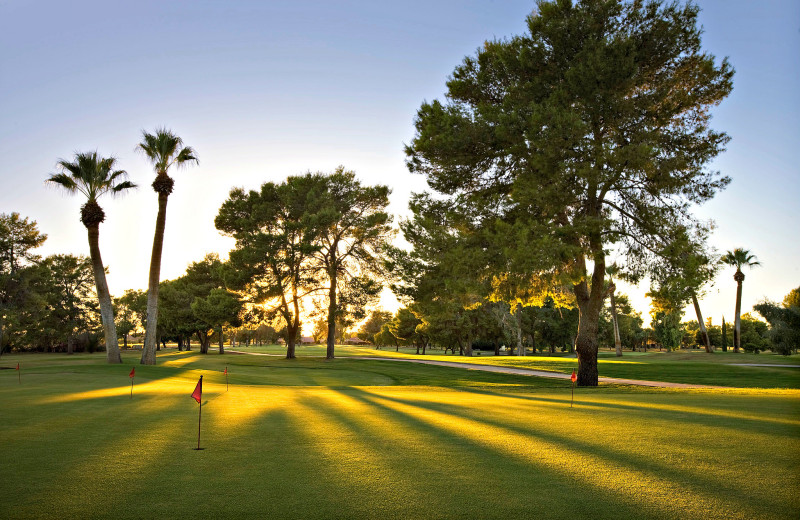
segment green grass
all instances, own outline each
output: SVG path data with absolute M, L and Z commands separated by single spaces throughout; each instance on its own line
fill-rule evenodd
M 168 352 L 160 355 L 158 367 L 136 366 L 134 394 L 131 400 L 128 374 L 139 354 L 125 353 L 125 366 L 105 365 L 103 355 L 3 355 L 0 366 L 23 365 L 21 386 L 15 370 L 0 370 L 0 511 L 7 518 L 698 518 L 796 518 L 800 515 L 797 470 L 800 465 L 800 391 L 775 389 L 685 390 L 640 389 L 610 385 L 575 391 L 575 408 L 570 408 L 570 382 L 404 363 L 345 359 L 364 350 L 343 346 L 334 362 L 311 356 L 289 361 L 278 357 Z M 203 451 L 195 451 L 198 405 L 189 397 L 200 374 L 204 374 Z M 222 369 L 228 365 L 231 385 L 227 393 Z M 693 363 L 670 358 L 669 363 Z
M 738 354 L 718 352 L 710 355 L 700 351 L 665 352 L 651 351 L 646 353 L 640 352 L 625 352 L 622 358 L 617 358 L 613 352 L 600 352 L 598 362 L 599 374 L 604 377 L 636 379 L 717 386 L 759 388 L 787 388 L 800 389 L 800 369 L 781 365 L 800 365 L 800 355 L 784 356 L 769 354 Z M 424 359 L 503 366 L 569 373 L 577 366 L 577 359 L 572 355 L 562 354 L 551 356 L 495 356 L 487 352 L 470 358 L 454 355 L 441 355 L 439 350 L 424 356 L 416 355 L 412 349 L 401 349 L 398 354 L 392 349 L 379 350 L 369 347 L 337 346 L 336 355 L 343 358 L 354 356 L 374 356 L 395 358 Z M 262 347 L 240 347 L 241 351 L 268 353 L 278 356 L 286 351 L 284 346 L 273 345 Z M 325 356 L 325 349 L 321 346 L 298 346 L 298 355 L 315 356 Z M 756 364 L 771 364 L 769 367 L 740 366 L 747 363 Z

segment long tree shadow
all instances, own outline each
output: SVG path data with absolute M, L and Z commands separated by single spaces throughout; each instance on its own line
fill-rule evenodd
M 452 469 L 450 462 L 443 470 L 452 474 L 443 480 L 462 484 L 448 487 L 448 492 L 458 493 L 456 500 L 463 503 L 477 502 L 484 505 L 473 513 L 479 517 L 496 512 L 513 510 L 512 517 L 560 518 L 616 516 L 622 518 L 638 518 L 659 517 L 655 511 L 643 512 L 639 504 L 622 494 L 617 494 L 582 482 L 569 473 L 539 462 L 535 457 L 521 457 L 512 450 L 500 450 L 482 441 L 480 431 L 457 432 L 404 412 L 381 402 L 382 398 L 364 389 L 352 388 L 343 393 L 364 404 L 398 428 L 411 429 L 414 437 L 421 436 L 426 440 L 425 448 L 416 456 L 419 463 L 425 465 L 430 463 L 430 450 L 438 449 L 446 452 L 449 458 L 463 458 L 465 462 Z M 567 508 L 564 502 L 564 495 L 573 497 Z M 570 461 L 565 459 L 562 467 L 567 468 Z
M 17 463 L 11 468 L 15 478 L 2 478 L 11 499 L 3 504 L 18 518 L 70 517 L 75 518 L 104 517 L 108 508 L 118 497 L 120 490 L 147 484 L 139 482 L 138 473 L 156 461 L 170 445 L 186 418 L 178 416 L 165 420 L 144 402 L 126 403 L 112 397 L 90 402 L 78 401 L 65 405 L 69 410 L 59 410 L 60 415 L 82 417 L 79 425 L 53 429 L 47 432 L 47 443 L 43 445 L 41 435 L 25 438 L 15 438 L 11 446 Z M 127 432 L 121 443 L 118 435 L 107 435 L 96 427 L 110 419 Z M 99 478 L 98 485 L 76 493 L 75 483 L 85 482 L 88 476 Z M 41 450 L 48 452 L 46 467 L 41 467 Z
M 767 513 L 781 506 L 777 499 L 771 500 L 746 480 L 726 479 L 719 475 L 719 470 L 726 469 L 717 461 L 717 471 L 709 470 L 690 447 L 684 448 L 692 453 L 666 455 L 675 449 L 663 444 L 660 455 L 666 456 L 657 460 L 650 455 L 638 454 L 624 439 L 614 440 L 600 438 L 597 442 L 583 442 L 574 437 L 558 436 L 534 422 L 522 426 L 515 426 L 508 421 L 495 420 L 487 417 L 485 412 L 455 404 L 435 402 L 425 402 L 399 399 L 406 404 L 412 404 L 454 416 L 465 417 L 499 428 L 503 428 L 521 435 L 533 433 L 539 438 L 552 443 L 559 443 L 572 450 L 596 454 L 607 460 L 621 461 L 629 467 L 639 468 L 681 484 L 703 490 L 707 486 L 736 497 L 740 507 L 745 508 L 757 503 Z M 710 430 L 705 442 L 719 442 L 720 438 L 745 435 L 738 426 L 739 421 L 736 417 L 702 423 L 689 421 Z M 792 443 L 800 430 L 797 426 L 785 427 L 782 433 L 776 432 L 773 424 L 765 424 L 756 433 L 763 437 L 753 436 L 753 443 L 767 442 Z M 785 464 L 751 469 L 750 477 L 756 479 L 755 473 L 762 473 L 763 477 L 776 478 L 776 473 L 783 471 L 786 486 L 790 486 L 794 476 L 785 469 L 798 461 L 788 453 Z M 671 422 L 688 422 L 680 412 L 666 418 L 653 416 L 648 419 L 650 426 L 657 420 L 666 432 Z M 733 455 L 721 448 L 718 455 L 724 455 L 728 461 Z M 683 457 L 685 463 L 677 464 L 666 460 Z M 627 418 L 622 414 L 619 421 L 623 421 Z M 678 451 L 685 446 L 677 445 Z M 565 408 L 561 413 L 568 413 Z
M 767 430 L 774 432 L 777 425 L 787 428 L 786 435 L 793 438 L 792 428 L 800 427 L 800 421 L 795 413 L 782 417 L 749 417 L 735 411 L 737 407 L 725 408 L 718 408 L 718 411 L 710 411 L 706 408 L 701 409 L 697 407 L 668 405 L 660 405 L 656 403 L 640 404 L 613 402 L 607 400 L 597 400 L 578 395 L 574 402 L 574 407 L 579 410 L 586 409 L 609 409 L 641 413 L 661 418 L 665 416 L 684 421 L 692 421 L 699 425 L 708 425 L 712 421 L 721 421 L 738 430 L 747 430 L 757 433 L 762 433 Z M 562 405 L 568 408 L 571 401 L 569 397 L 558 398 L 537 396 L 526 394 L 500 393 L 491 390 L 468 388 L 460 388 L 459 390 L 467 393 L 520 400 L 532 402 Z M 642 395 L 657 396 L 657 393 L 647 393 Z M 800 406 L 796 406 L 794 412 L 800 411 Z M 676 394 L 665 394 L 671 397 Z
M 468 425 L 463 433 L 467 433 L 470 428 L 479 431 L 487 427 L 499 437 L 513 437 L 520 443 L 534 440 L 536 445 L 544 445 L 549 450 L 563 451 L 587 460 L 582 464 L 590 466 L 584 475 L 594 475 L 599 478 L 594 484 L 600 488 L 606 488 L 609 493 L 617 494 L 613 488 L 614 484 L 619 484 L 619 478 L 606 476 L 609 472 L 625 476 L 627 489 L 644 491 L 641 482 L 649 482 L 647 494 L 639 497 L 639 506 L 660 509 L 662 514 L 678 506 L 688 515 L 692 509 L 699 515 L 698 504 L 714 505 L 715 510 L 728 510 L 742 516 L 769 514 L 777 504 L 756 505 L 752 502 L 759 497 L 749 496 L 734 500 L 735 504 L 722 503 L 715 496 L 704 491 L 708 483 L 708 474 L 698 475 L 667 465 L 656 463 L 645 457 L 637 457 L 625 451 L 616 451 L 539 430 L 509 427 L 508 423 L 488 420 L 484 417 L 472 418 L 462 407 L 440 403 L 425 402 L 374 394 L 367 399 L 388 402 L 399 405 L 409 412 L 413 409 L 420 410 L 423 415 L 433 412 L 440 416 L 435 418 L 437 424 L 464 423 Z M 693 488 L 692 497 L 681 504 L 670 503 L 684 496 L 678 490 Z M 499 450 L 505 449 L 501 443 L 488 443 L 497 446 Z M 728 491 L 742 491 L 739 487 L 729 487 Z M 558 460 L 550 459 L 547 464 L 557 464 Z M 724 482 L 711 483 L 724 486 Z

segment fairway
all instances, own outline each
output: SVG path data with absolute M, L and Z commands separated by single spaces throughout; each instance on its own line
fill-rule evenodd
M 125 366 L 105 365 L 103 355 L 3 355 L 2 367 L 22 365 L 21 382 L 15 370 L 0 370 L 1 468 L 0 509 L 7 518 L 690 518 L 793 519 L 800 515 L 798 469 L 800 465 L 800 392 L 793 389 L 666 390 L 611 386 L 576 390 L 574 408 L 570 408 L 569 381 L 391 362 L 305 357 L 290 362 L 279 357 L 160 352 L 158 366 L 139 366 L 137 353 L 124 354 Z M 198 404 L 189 397 L 201 373 L 204 377 L 202 451 L 196 451 Z M 137 371 L 132 399 L 128 374 L 134 365 Z M 229 369 L 230 387 L 226 392 L 224 367 Z

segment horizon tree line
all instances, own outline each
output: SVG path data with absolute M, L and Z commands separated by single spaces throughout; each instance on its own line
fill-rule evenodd
M 224 278 L 225 290 L 238 294 L 250 306 L 268 305 L 267 313 L 281 318 L 287 330 L 287 357 L 293 357 L 303 298 L 328 289 L 328 357 L 332 359 L 335 325 L 346 313 L 363 313 L 388 270 L 394 270 L 396 293 L 414 303 L 411 312 L 462 323 L 461 351 L 470 356 L 477 307 L 488 306 L 521 345 L 526 308 L 541 306 L 549 297 L 558 309 L 577 308 L 579 317 L 574 346 L 579 359 L 578 385 L 596 386 L 599 328 L 607 297 L 615 300 L 615 278 L 635 283 L 650 276 L 666 332 L 675 330 L 677 309 L 692 301 L 707 352 L 713 352 L 698 302 L 704 284 L 713 278 L 719 263 L 706 245 L 709 225 L 694 218 L 690 208 L 711 198 L 731 181 L 707 165 L 723 151 L 730 137 L 710 127 L 711 110 L 732 92 L 733 67 L 702 49 L 697 6 L 691 3 L 559 2 L 540 0 L 527 21 L 526 34 L 488 42 L 457 66 L 447 84 L 446 101 L 423 102 L 415 117 L 415 135 L 405 149 L 409 171 L 424 175 L 433 193 L 413 194 L 410 204 L 413 216 L 399 225 L 412 251 L 389 248 L 391 218 L 384 212 L 388 187 L 349 187 L 344 169 L 329 176 L 290 176 L 283 184 L 265 183 L 259 191 L 232 190 L 215 221 L 216 228 L 237 240 Z M 96 157 L 77 178 L 67 166 L 81 167 L 82 153 L 48 180 L 88 197 L 81 214 L 88 235 L 110 363 L 120 360 L 98 242 L 99 224 L 105 218 L 95 198 L 107 192 L 118 193 L 133 187 L 111 160 Z M 168 197 L 175 185 L 167 170 L 197 161 L 196 152 L 162 127 L 153 134 L 143 133 L 142 151 L 154 166 L 159 204 L 149 275 L 147 325 L 141 363 L 155 363 L 160 265 Z M 759 265 L 749 251 L 737 249 L 722 258 L 736 268 L 737 298 L 734 327 L 734 351 L 739 349 L 742 267 Z

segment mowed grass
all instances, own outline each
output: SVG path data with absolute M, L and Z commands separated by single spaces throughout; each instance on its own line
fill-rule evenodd
M 599 375 L 603 377 L 660 381 L 717 386 L 759 388 L 787 388 L 800 389 L 800 368 L 785 365 L 800 365 L 800 355 L 784 356 L 769 353 L 751 354 L 718 351 L 713 354 L 707 354 L 702 350 L 674 352 L 625 352 L 620 359 L 612 352 L 604 351 L 599 354 L 598 363 Z M 398 353 L 392 348 L 379 350 L 369 347 L 337 346 L 336 353 L 337 357 L 366 356 L 444 361 L 523 368 L 569 373 L 578 366 L 574 354 L 542 355 L 521 357 L 517 356 L 496 356 L 487 352 L 471 357 L 452 355 L 443 355 L 437 350 L 430 350 L 425 356 L 417 355 L 410 349 L 401 349 Z M 239 347 L 240 351 L 268 353 L 278 356 L 285 351 L 285 347 L 278 345 L 257 347 Z M 298 355 L 313 356 L 325 356 L 325 346 L 307 345 L 298 348 Z M 766 364 L 770 366 L 747 366 L 753 364 Z
M 105 365 L 103 355 L 3 355 L 0 366 L 22 366 L 22 385 L 15 370 L 0 370 L 0 510 L 6 518 L 699 518 L 797 518 L 800 514 L 800 391 L 775 389 L 683 390 L 641 389 L 609 385 L 575 391 L 575 408 L 570 408 L 570 382 L 406 363 L 344 359 L 333 360 L 167 352 L 160 354 L 158 367 L 139 366 L 137 353 L 125 354 L 125 366 Z M 198 405 L 189 397 L 201 373 L 204 377 L 202 451 L 196 451 Z M 127 373 L 137 367 L 133 399 Z M 225 390 L 224 366 L 228 366 L 231 386 Z

